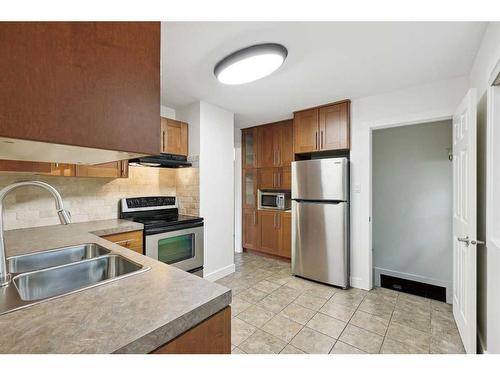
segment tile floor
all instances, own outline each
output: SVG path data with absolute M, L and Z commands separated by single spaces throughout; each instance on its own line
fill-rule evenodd
M 345 354 L 388 353 L 463 353 L 464 349 L 451 311 L 451 305 L 378 287 L 370 292 L 354 288 L 343 290 L 291 276 L 290 263 L 249 253 L 235 254 L 236 272 L 216 282 L 231 288 L 233 292 L 232 313 L 232 354 L 257 354 L 272 353 L 289 354 L 316 353 Z

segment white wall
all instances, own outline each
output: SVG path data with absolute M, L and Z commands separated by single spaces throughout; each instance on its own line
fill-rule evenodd
M 242 166 L 241 151 L 241 129 L 235 129 L 234 138 L 235 161 L 234 164 L 234 181 L 235 213 L 241 213 L 242 211 L 242 179 L 241 170 Z M 234 222 L 234 250 L 237 252 L 242 252 L 242 214 L 236 214 Z
M 204 276 L 210 280 L 215 280 L 228 274 L 234 272 L 234 200 L 234 114 L 228 111 L 205 102 L 201 101 L 176 110 L 177 119 L 188 122 L 189 126 L 189 151 L 190 157 L 199 157 L 200 214 L 204 219 L 204 259 L 205 265 Z
M 447 301 L 452 302 L 452 263 L 453 259 L 452 238 L 452 201 L 453 197 L 452 174 L 452 163 L 448 157 L 452 147 L 452 124 L 450 120 L 375 130 L 372 137 L 373 152 L 373 261 L 375 273 L 375 285 L 380 285 L 379 273 L 445 287 L 447 291 Z
M 490 75 L 495 66 L 500 59 L 500 23 L 492 22 L 488 26 L 477 54 L 470 75 L 470 87 L 477 88 L 478 98 L 477 114 L 478 118 L 478 184 L 477 188 L 478 194 L 478 225 L 477 232 L 478 238 L 483 240 L 489 236 L 486 230 L 486 212 L 487 204 L 486 200 L 487 140 L 487 107 L 486 92 Z M 480 350 L 492 353 L 500 353 L 500 323 L 498 319 L 500 315 L 500 297 L 498 293 L 498 287 L 500 283 L 500 254 L 494 249 L 490 249 L 485 246 L 478 246 L 477 250 L 478 256 L 478 333 Z
M 160 116 L 168 118 L 176 120 L 176 110 L 172 108 L 162 105 L 160 107 Z
M 351 129 L 351 236 L 351 286 L 368 289 L 372 286 L 371 253 L 371 227 L 370 223 L 371 209 L 371 130 L 376 128 L 434 121 L 451 118 L 458 104 L 467 91 L 468 85 L 468 77 L 461 77 L 449 80 L 405 89 L 380 95 L 352 100 Z

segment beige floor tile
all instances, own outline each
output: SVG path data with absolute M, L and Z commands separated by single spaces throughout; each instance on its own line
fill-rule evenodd
M 322 298 L 311 295 L 306 292 L 298 297 L 294 302 L 295 303 L 312 310 L 318 311 L 327 301 L 327 299 Z
M 338 340 L 330 352 L 330 354 L 368 354 L 359 349 Z
M 298 323 L 304 325 L 315 315 L 315 311 L 309 309 L 299 305 L 295 303 L 291 303 L 285 308 L 280 312 L 281 315 Z
M 291 303 L 295 298 L 293 297 L 272 293 L 260 301 L 259 300 L 258 305 L 274 313 L 278 313 Z
M 249 302 L 254 304 L 260 301 L 268 295 L 268 294 L 257 289 L 253 288 L 250 288 L 238 294 L 239 297 Z
M 285 342 L 270 334 L 260 330 L 257 330 L 247 339 L 242 343 L 239 346 L 243 351 L 249 354 L 277 354 L 286 346 L 286 342 Z
M 403 343 L 412 348 L 419 349 L 428 352 L 430 344 L 430 334 L 420 331 L 410 327 L 399 324 L 394 322 L 390 322 L 386 337 L 396 340 Z
M 381 302 L 379 301 L 375 302 L 366 298 L 365 298 L 358 308 L 360 310 L 380 317 L 384 319 L 389 320 L 391 317 L 394 310 L 395 305 L 389 302 L 384 302 L 386 301 Z
M 266 280 L 271 282 L 275 284 L 283 285 L 292 280 L 292 276 L 286 275 L 285 275 L 278 273 L 279 274 L 275 274 L 267 278 Z
M 398 305 L 397 305 L 392 316 L 392 321 L 400 324 L 408 326 L 421 331 L 429 333 L 430 331 L 430 322 L 431 324 L 430 312 L 423 312 L 422 310 L 418 310 L 410 311 L 405 309 L 401 310 Z
M 252 304 L 244 300 L 237 296 L 232 297 L 231 308 L 231 315 L 234 316 L 238 315 L 240 313 L 251 306 Z
M 273 318 L 262 327 L 262 330 L 275 336 L 283 341 L 288 342 L 301 330 L 303 326 L 291 320 L 280 315 L 277 315 Z
M 317 283 L 319 284 L 314 284 L 309 287 L 305 292 L 305 294 L 306 294 L 326 299 L 330 299 L 339 289 L 337 288 Z
M 272 318 L 276 314 L 256 305 L 253 305 L 237 315 L 238 318 L 252 325 L 257 327 L 261 327 Z
M 354 294 L 342 291 L 340 291 L 333 295 L 330 300 L 331 302 L 341 304 L 346 306 L 355 307 L 357 308 L 362 301 L 364 297 L 364 295 L 359 294 Z
M 437 336 L 432 336 L 430 344 L 430 354 L 464 354 L 465 350 L 459 335 L 458 337 L 445 339 L 445 338 Z
M 356 311 L 351 320 L 350 323 L 356 326 L 367 330 L 383 336 L 385 335 L 387 328 L 389 324 L 389 320 L 358 310 Z
M 307 324 L 307 327 L 311 328 L 319 332 L 329 336 L 336 339 L 340 336 L 347 323 L 329 316 L 321 313 L 317 313 Z
M 306 354 L 305 352 L 289 344 L 278 354 Z
M 333 301 L 329 301 L 318 311 L 345 322 L 348 322 L 354 313 L 355 309 L 354 307 L 350 307 L 332 302 Z
M 231 325 L 231 343 L 236 346 L 237 346 L 253 334 L 257 328 L 237 318 L 232 318 Z
M 362 350 L 368 353 L 378 353 L 381 347 L 383 340 L 383 336 L 378 335 L 374 333 L 355 326 L 349 323 L 341 335 L 339 339 L 343 342 Z
M 290 343 L 297 348 L 307 353 L 314 354 L 325 354 L 329 353 L 334 344 L 336 340 L 332 338 L 305 326 L 292 340 Z
M 254 288 L 264 292 L 267 293 L 271 293 L 277 289 L 280 288 L 280 285 L 269 281 L 267 280 L 263 280 L 254 285 Z
M 401 342 L 392 339 L 387 337 L 385 337 L 380 353 L 383 354 L 428 354 L 428 351 L 423 350 L 413 346 L 410 346 Z
M 443 302 L 439 301 L 431 300 L 431 309 L 434 310 L 446 312 L 452 312 L 452 304 L 450 304 Z
M 425 298 L 408 294 L 402 293 L 398 296 L 396 305 L 401 309 L 404 309 L 408 311 L 430 312 L 431 308 L 430 300 Z
M 297 277 L 292 277 L 292 278 L 287 284 L 286 282 L 286 286 L 300 291 L 304 291 L 313 286 L 315 284 L 311 281 L 307 280 Z
M 393 308 L 397 301 L 397 295 L 392 296 L 379 293 L 371 293 L 369 292 L 365 297 L 363 301 L 363 302 L 375 304 L 382 304 L 391 305 Z
M 273 294 L 278 295 L 289 298 L 293 298 L 294 299 L 296 298 L 303 293 L 303 291 L 296 289 L 288 287 L 288 284 L 286 284 L 273 292 Z
M 235 347 L 231 352 L 231 354 L 248 354 L 244 352 L 244 351 L 237 347 Z

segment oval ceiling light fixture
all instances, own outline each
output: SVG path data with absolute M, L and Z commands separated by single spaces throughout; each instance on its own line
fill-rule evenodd
M 283 63 L 287 56 L 288 51 L 282 44 L 267 43 L 250 46 L 232 53 L 216 64 L 214 71 L 216 77 L 222 84 L 235 85 L 251 82 L 267 76 L 279 68 Z

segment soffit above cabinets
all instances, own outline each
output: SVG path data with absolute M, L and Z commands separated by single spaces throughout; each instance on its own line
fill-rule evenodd
M 118 151 L 97 149 L 93 148 L 56 144 L 0 137 L 0 159 L 5 160 L 28 161 L 33 161 L 57 163 L 84 164 L 97 164 L 140 157 L 146 154 L 141 154 Z

